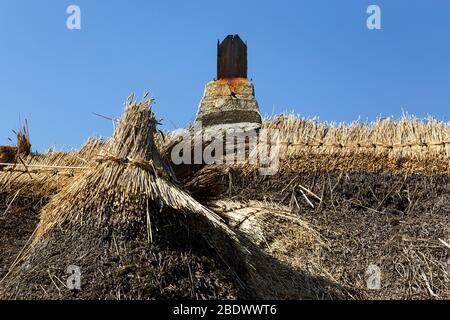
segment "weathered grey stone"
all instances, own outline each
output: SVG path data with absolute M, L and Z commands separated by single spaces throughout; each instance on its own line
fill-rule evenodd
M 244 78 L 235 78 L 233 79 L 222 79 L 208 83 L 205 88 L 204 94 L 198 109 L 196 121 L 201 121 L 204 128 L 208 127 L 235 124 L 238 127 L 242 126 L 246 128 L 251 127 L 252 129 L 261 127 L 261 117 L 258 105 L 254 93 L 254 86 L 250 81 Z

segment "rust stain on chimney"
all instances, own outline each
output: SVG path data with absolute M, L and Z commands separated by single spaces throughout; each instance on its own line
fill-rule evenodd
M 214 82 L 218 85 L 225 86 L 227 86 L 232 93 L 237 94 L 242 91 L 243 87 L 248 85 L 249 84 L 249 80 L 245 78 L 232 78 L 228 79 L 220 79 Z

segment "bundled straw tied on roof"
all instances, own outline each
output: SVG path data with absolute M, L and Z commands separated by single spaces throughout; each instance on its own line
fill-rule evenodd
M 126 105 L 125 112 L 112 137 L 101 150 L 98 156 L 87 165 L 88 169 L 75 176 L 42 210 L 41 219 L 30 245 L 16 261 L 0 285 L 0 294 L 6 297 L 40 297 L 44 298 L 71 297 L 72 293 L 61 286 L 57 279 L 64 276 L 67 265 L 81 265 L 84 278 L 99 284 L 95 277 L 107 278 L 114 283 L 103 282 L 101 288 L 82 290 L 80 294 L 92 298 L 123 298 L 180 297 L 203 298 L 234 297 L 238 294 L 231 277 L 210 247 L 214 248 L 221 258 L 238 269 L 241 267 L 240 256 L 245 251 L 234 234 L 224 223 L 220 217 L 200 204 L 173 184 L 170 168 L 162 160 L 154 143 L 157 124 L 150 106 L 151 100 L 137 102 L 133 100 Z M 122 282 L 121 271 L 134 278 L 135 287 L 131 287 Z M 197 280 L 187 275 L 192 272 L 204 273 Z M 175 268 L 175 274 L 166 274 Z
M 155 145 L 153 137 L 156 133 L 156 121 L 152 112 L 149 108 L 150 99 L 142 103 L 134 102 L 126 107 L 126 111 L 113 136 L 103 149 L 99 156 L 91 163 L 91 167 L 84 173 L 72 181 L 66 188 L 56 195 L 42 213 L 41 221 L 37 234 L 37 238 L 56 225 L 68 222 L 78 224 L 91 219 L 100 223 L 106 222 L 110 225 L 125 225 L 144 222 L 148 219 L 147 214 L 142 214 L 141 210 L 150 206 L 160 209 L 166 206 L 170 208 L 184 212 L 191 212 L 195 215 L 203 217 L 219 228 L 224 226 L 219 217 L 201 205 L 169 181 L 173 178 L 169 166 L 163 162 Z

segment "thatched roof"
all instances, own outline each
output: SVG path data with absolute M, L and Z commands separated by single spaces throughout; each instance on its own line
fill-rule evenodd
M 166 248 L 172 240 L 185 234 L 180 225 L 199 235 L 203 241 L 214 248 L 223 261 L 232 265 L 241 267 L 246 264 L 242 257 L 243 248 L 235 235 L 218 215 L 203 206 L 176 185 L 169 165 L 163 161 L 155 144 L 156 127 L 157 123 L 150 107 L 151 99 L 140 102 L 131 101 L 126 105 L 124 115 L 119 122 L 111 139 L 96 149 L 98 153 L 57 193 L 41 211 L 40 220 L 30 246 L 25 247 L 7 274 L 3 292 L 6 296 L 18 294 L 15 284 L 33 282 L 35 287 L 41 285 L 41 275 L 49 268 L 63 268 L 67 258 L 78 260 L 80 256 L 91 259 L 97 255 L 102 255 L 106 261 L 114 261 L 116 253 L 123 259 L 135 260 L 143 255 L 150 257 L 140 262 L 147 263 L 157 259 L 156 254 L 168 256 L 176 261 L 186 255 L 182 251 L 176 252 Z M 85 264 L 85 276 L 94 278 L 97 271 L 93 265 Z M 108 264 L 108 272 L 117 273 L 119 269 Z M 155 272 L 161 272 L 168 266 L 158 264 Z M 128 247 L 131 243 L 143 250 L 131 251 Z M 176 230 L 175 234 L 160 234 L 163 230 Z M 33 265 L 33 273 L 29 274 L 26 269 L 29 264 Z M 143 246 L 141 240 L 144 233 L 147 246 Z M 216 284 L 211 284 L 209 291 L 218 289 Z M 104 290 L 114 291 L 116 286 L 112 285 Z M 204 262 L 200 260 L 196 262 L 199 269 Z M 24 297 L 33 295 L 21 291 Z M 172 281 L 179 281 L 175 274 Z M 160 239 L 154 244 L 154 238 Z
M 54 288 L 55 276 L 64 277 L 66 264 L 75 261 L 85 267 L 87 279 L 101 279 L 103 292 L 83 292 L 83 297 L 138 298 L 146 284 L 137 281 L 148 268 L 148 263 L 157 265 L 165 275 L 175 273 L 176 282 L 166 281 L 165 291 L 176 286 L 182 294 L 191 290 L 191 267 L 198 267 L 196 272 L 209 267 L 236 272 L 253 293 L 252 297 L 275 298 L 395 297 L 400 298 L 448 297 L 448 273 L 445 269 L 448 219 L 450 135 L 448 123 L 432 120 L 425 121 L 409 118 L 394 121 L 387 119 L 370 124 L 333 125 L 291 116 L 281 116 L 265 120 L 263 129 L 278 129 L 280 133 L 280 173 L 271 177 L 260 176 L 249 166 L 185 166 L 171 171 L 167 154 L 175 142 L 169 133 L 164 141 L 157 133 L 156 123 L 149 101 L 130 101 L 111 139 L 106 142 L 91 140 L 80 151 L 67 153 L 51 151 L 45 154 L 23 157 L 28 168 L 7 166 L 0 174 L 4 203 L 0 210 L 9 213 L 4 217 L 12 219 L 15 206 L 29 201 L 21 195 L 50 196 L 50 202 L 41 210 L 41 218 L 32 246 L 22 249 L 4 283 L 0 282 L 0 297 L 58 297 L 60 293 Z M 379 262 L 389 284 L 379 292 L 366 291 L 363 277 L 367 264 Z M 205 256 L 190 255 L 192 237 L 214 248 L 220 258 L 203 265 Z M 177 241 L 186 245 L 181 251 L 178 246 L 158 247 L 160 235 L 181 236 Z M 215 290 L 223 286 L 216 277 L 200 279 L 201 285 L 214 283 L 205 297 L 215 297 Z M 133 232 L 140 229 L 139 243 L 118 240 L 122 230 Z M 116 276 L 126 282 L 134 278 L 136 291 L 119 291 Z M 157 285 L 163 276 L 157 272 L 149 275 Z M 128 263 L 137 267 L 121 278 L 123 268 L 128 270 Z M 47 200 L 33 202 L 34 210 Z M 168 264 L 160 263 L 167 258 L 173 259 Z M 104 228 L 113 232 L 104 236 Z M 218 268 L 217 260 L 226 262 Z M 397 270 L 406 270 L 399 277 Z M 155 297 L 154 291 L 145 297 Z M 213 196 L 222 200 L 210 201 Z
M 280 115 L 264 120 L 262 129 L 270 130 L 277 129 L 279 133 L 279 140 L 278 144 L 281 169 L 294 172 L 330 171 L 337 170 L 344 172 L 374 172 L 438 174 L 450 175 L 450 123 L 437 120 L 432 118 L 424 120 L 412 117 L 404 117 L 398 120 L 387 118 L 368 123 L 355 122 L 350 124 L 337 124 L 321 122 L 314 119 L 303 119 L 294 115 Z
M 112 224 L 123 224 L 148 221 L 151 217 L 141 209 L 151 206 L 161 207 L 165 206 L 186 213 L 191 213 L 206 218 L 214 225 L 226 228 L 219 217 L 201 205 L 186 193 L 178 188 L 170 181 L 172 177 L 169 167 L 161 158 L 154 142 L 154 136 L 156 132 L 156 120 L 150 107 L 151 99 L 141 102 L 133 101 L 125 107 L 125 114 L 118 124 L 113 136 L 101 150 L 99 156 L 88 164 L 88 169 L 78 175 L 62 190 L 58 193 L 42 211 L 41 220 L 37 234 L 37 238 L 42 237 L 47 231 L 56 226 L 66 223 L 79 224 L 91 219 Z

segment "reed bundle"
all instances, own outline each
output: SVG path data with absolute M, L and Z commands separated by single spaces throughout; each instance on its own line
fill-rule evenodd
M 118 225 L 129 225 L 137 223 L 145 223 L 154 212 L 159 212 L 161 208 L 167 207 L 185 214 L 190 213 L 227 232 L 229 231 L 218 216 L 201 205 L 171 182 L 172 178 L 170 168 L 162 159 L 154 142 L 154 137 L 157 133 L 155 116 L 150 108 L 151 99 L 140 102 L 132 101 L 126 106 L 124 116 L 120 121 L 112 137 L 101 150 L 99 154 L 88 164 L 89 168 L 73 178 L 70 183 L 59 192 L 42 211 L 40 224 L 35 239 L 41 238 L 48 231 L 56 226 L 67 223 L 75 225 L 94 220 L 99 224 Z
M 91 145 L 94 155 L 90 152 L 90 159 L 84 164 L 86 168 L 75 174 L 49 202 L 41 209 L 40 220 L 30 245 L 13 266 L 8 273 L 0 294 L 6 296 L 18 294 L 16 290 L 17 283 L 32 283 L 36 286 L 41 285 L 42 273 L 47 272 L 50 265 L 57 266 L 59 272 L 67 266 L 61 265 L 71 255 L 90 257 L 100 254 L 108 261 L 114 261 L 116 254 L 124 260 L 128 257 L 134 261 L 138 259 L 142 263 L 153 260 L 159 254 L 179 257 L 183 252 L 172 253 L 163 248 L 160 252 L 148 252 L 151 248 L 166 247 L 177 234 L 162 234 L 162 230 L 175 229 L 171 226 L 185 226 L 211 247 L 221 259 L 238 273 L 245 272 L 247 265 L 246 256 L 248 252 L 234 232 L 228 227 L 220 216 L 203 206 L 177 186 L 169 165 L 162 158 L 155 143 L 156 129 L 157 122 L 150 107 L 151 100 L 138 101 L 132 100 L 125 105 L 125 113 L 118 123 L 113 135 L 103 146 Z M 84 276 L 95 278 L 98 271 L 92 263 L 86 267 Z M 141 246 L 141 240 L 144 233 L 147 243 L 143 252 L 130 248 L 131 242 L 136 246 Z M 155 271 L 161 272 L 168 265 L 164 262 L 155 266 Z M 108 264 L 108 272 L 116 273 L 120 268 L 113 268 Z M 65 155 L 60 155 L 61 164 L 69 162 Z M 25 266 L 33 264 L 34 272 L 30 274 Z M 105 287 L 108 292 L 116 290 L 115 285 Z M 145 254 L 150 255 L 149 261 L 138 258 Z M 218 291 L 219 284 L 210 284 Z M 22 296 L 27 297 L 32 294 L 24 292 Z M 160 288 L 155 284 L 152 290 Z M 159 241 L 153 244 L 155 237 Z M 162 279 L 155 279 L 157 284 Z M 178 281 L 175 275 L 173 281 Z

